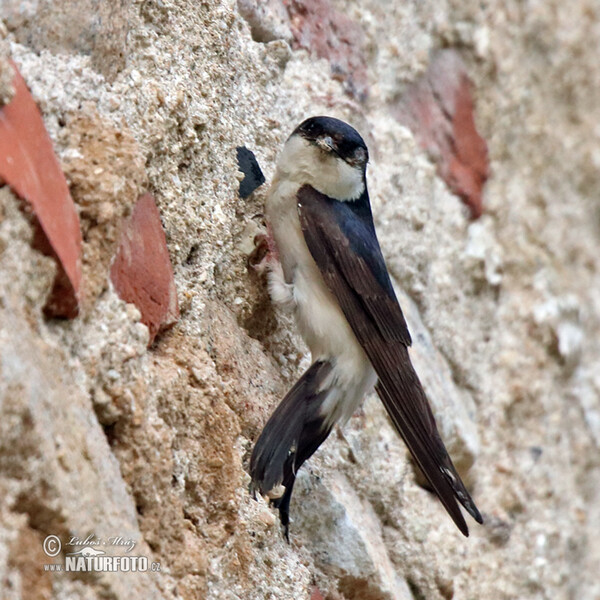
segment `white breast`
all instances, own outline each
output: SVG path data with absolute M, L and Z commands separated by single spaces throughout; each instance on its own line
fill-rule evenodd
M 326 286 L 318 268 L 309 251 L 302 232 L 298 215 L 296 195 L 301 183 L 281 179 L 278 173 L 273 182 L 266 204 L 266 212 L 278 250 L 283 272 L 279 276 L 276 270 L 270 271 L 271 289 L 288 288 L 298 327 L 311 352 L 313 360 L 331 360 L 336 367 L 335 376 L 340 383 L 353 385 L 371 375 L 372 369 L 368 360 L 352 331 L 337 301 Z M 285 282 L 275 280 L 283 275 Z

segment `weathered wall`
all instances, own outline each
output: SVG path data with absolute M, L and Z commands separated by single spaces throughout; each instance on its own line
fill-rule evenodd
M 54 262 L 31 248 L 32 229 L 8 187 L 0 189 L 0 594 L 4 598 L 99 598 L 332 599 L 600 599 L 600 225 L 600 65 L 600 12 L 596 2 L 397 2 L 287 2 L 160 0 L 107 2 L 55 0 L 0 0 L 0 56 L 12 56 L 36 99 L 77 203 L 83 229 L 83 297 L 80 317 L 70 321 L 45 320 L 41 311 L 54 276 Z M 249 451 L 268 415 L 308 360 L 290 319 L 272 312 L 262 280 L 245 267 L 260 220 L 264 188 L 244 202 L 237 197 L 236 145 L 252 147 L 269 179 L 282 141 L 304 116 L 327 113 L 349 120 L 366 136 L 372 157 L 368 180 L 380 239 L 415 338 L 414 361 L 424 380 L 451 452 L 458 460 L 487 523 L 464 540 L 433 497 L 419 487 L 405 450 L 374 396 L 302 471 L 292 508 L 291 545 L 284 543 L 273 511 L 247 494 Z M 475 221 L 441 178 L 442 170 L 401 118 L 406 96 L 442 47 L 457 50 L 471 79 L 477 127 L 489 148 L 490 177 L 484 188 L 482 217 Z M 147 349 L 148 333 L 136 308 L 121 301 L 107 281 L 121 225 L 138 195 L 148 190 L 156 197 L 167 238 L 181 311 L 180 322 Z M 44 572 L 43 541 L 49 534 L 87 536 L 134 538 L 137 552 L 161 563 L 160 573 L 108 573 L 90 576 Z M 337 39 L 323 39 L 309 16 L 317 10 L 321 21 L 336 23 Z

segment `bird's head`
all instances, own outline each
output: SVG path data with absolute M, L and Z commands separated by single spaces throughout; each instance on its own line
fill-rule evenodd
M 330 197 L 340 200 L 354 200 L 362 194 L 366 185 L 365 176 L 368 159 L 368 152 L 365 142 L 355 129 L 339 119 L 323 116 L 308 118 L 296 128 L 286 143 L 279 161 L 278 167 L 282 175 L 301 184 L 310 184 L 318 191 Z
M 323 152 L 325 156 L 330 155 L 345 162 L 354 168 L 364 172 L 368 161 L 368 152 L 365 142 L 357 131 L 346 123 L 336 118 L 321 116 L 308 118 L 296 128 L 292 135 L 298 135 Z

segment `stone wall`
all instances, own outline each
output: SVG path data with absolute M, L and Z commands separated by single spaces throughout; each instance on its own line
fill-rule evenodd
M 66 320 L 48 316 L 48 296 L 65 266 L 56 245 L 39 252 L 39 206 L 11 179 L 0 191 L 0 589 L 2 598 L 158 598 L 384 600 L 513 599 L 598 600 L 600 553 L 600 127 L 600 9 L 595 1 L 523 3 L 516 0 L 396 2 L 328 0 L 119 0 L 0 0 L 0 116 L 15 98 L 13 60 L 40 110 L 80 220 L 78 317 Z M 446 441 L 485 518 L 483 528 L 470 521 L 471 537 L 463 538 L 435 498 L 425 490 L 375 396 L 302 468 L 292 505 L 291 544 L 285 543 L 275 514 L 263 499 L 253 500 L 248 493 L 248 457 L 262 424 L 310 359 L 290 319 L 271 308 L 264 281 L 245 265 L 261 220 L 266 185 L 246 200 L 239 199 L 235 146 L 253 149 L 269 181 L 281 145 L 298 122 L 313 114 L 332 114 L 353 123 L 370 147 L 369 182 L 378 235 L 415 341 L 412 352 Z M 109 271 L 125 235 L 135 239 L 133 208 L 144 193 L 151 192 L 158 207 L 175 279 L 150 292 L 131 273 L 123 278 L 165 308 L 155 320 L 147 318 L 145 303 L 129 304 Z M 44 570 L 44 564 L 64 564 L 71 536 L 132 539 L 135 553 L 161 565 L 160 570 L 143 573 L 63 573 Z M 51 534 L 63 541 L 60 555 L 50 559 L 42 543 Z M 164 242 L 154 227 L 140 256 L 145 259 Z M 126 554 L 117 546 L 103 547 L 107 554 Z M 41 170 L 34 160 L 27 174 Z

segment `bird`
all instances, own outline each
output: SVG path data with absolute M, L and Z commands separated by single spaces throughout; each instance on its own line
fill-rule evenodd
M 376 234 L 368 193 L 366 175 L 369 153 L 363 138 L 350 124 L 330 116 L 314 116 L 299 124 L 284 144 L 265 203 L 267 234 L 255 243 L 268 246 L 260 265 L 266 272 L 272 302 L 292 312 L 299 330 L 311 353 L 312 364 L 289 391 L 268 420 L 256 442 L 250 458 L 251 489 L 269 498 L 278 511 L 285 536 L 289 543 L 290 502 L 298 468 L 324 443 L 335 424 L 347 421 L 374 386 L 394 426 L 439 499 L 463 536 L 470 534 L 459 504 L 480 524 L 484 521 L 452 462 L 442 440 L 422 386 L 408 355 L 412 340 L 392 284 Z

